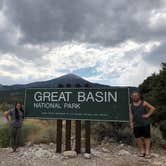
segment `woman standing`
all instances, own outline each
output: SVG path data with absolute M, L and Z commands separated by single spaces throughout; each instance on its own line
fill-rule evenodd
M 4 115 L 8 122 L 10 126 L 11 136 L 11 146 L 13 150 L 13 152 L 16 152 L 16 149 L 20 146 L 21 130 L 22 125 L 24 117 L 24 112 L 22 108 L 22 104 L 20 102 L 16 102 L 15 107 L 16 108 L 10 109 L 11 110 L 5 112 Z
M 150 153 L 150 140 L 151 136 L 150 129 L 150 118 L 154 112 L 155 111 L 155 107 L 150 104 L 146 101 L 142 101 L 141 98 L 140 93 L 138 92 L 133 92 L 131 98 L 132 98 L 132 102 L 130 106 L 130 126 L 133 131 L 134 135 L 136 139 L 136 142 L 140 150 L 140 152 L 139 156 L 142 157 L 146 157 L 144 158 L 149 159 L 151 158 Z

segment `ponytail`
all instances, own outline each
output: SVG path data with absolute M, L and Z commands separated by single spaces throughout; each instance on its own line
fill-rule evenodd
M 15 118 L 18 122 L 20 118 L 19 116 L 19 112 L 17 108 L 16 107 L 15 105 Z M 16 104 L 17 106 L 17 103 Z
M 24 120 L 24 111 L 21 105 L 20 111 L 22 112 L 22 117 Z

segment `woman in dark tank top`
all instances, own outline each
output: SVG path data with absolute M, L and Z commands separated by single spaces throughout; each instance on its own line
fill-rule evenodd
M 143 101 L 142 102 L 141 97 L 139 92 L 133 92 L 131 96 L 132 100 L 132 102 L 130 106 L 130 126 L 133 131 L 134 137 L 135 135 L 136 142 L 140 150 L 140 157 L 144 157 L 147 159 L 151 158 L 150 157 L 150 136 L 151 138 L 150 129 L 150 117 L 153 113 L 155 110 L 155 109 L 152 105 L 145 101 Z
M 131 105 L 131 109 L 133 116 L 133 122 L 135 127 L 144 126 L 149 125 L 150 123 L 150 118 L 145 118 L 147 119 L 143 118 L 144 113 L 145 114 L 147 114 L 147 110 L 144 106 L 144 101 L 141 101 L 139 105 L 137 106 L 135 106 L 132 102 Z

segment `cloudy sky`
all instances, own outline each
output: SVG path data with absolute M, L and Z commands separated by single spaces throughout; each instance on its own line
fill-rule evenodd
M 85 78 L 90 81 L 112 85 L 128 85 L 137 86 L 148 76 L 155 72 L 159 71 L 161 62 L 166 61 L 166 0 L 75 0 L 0 0 L 0 84 L 6 84 L 27 83 L 35 81 L 46 80 L 54 78 L 69 73 L 73 73 Z

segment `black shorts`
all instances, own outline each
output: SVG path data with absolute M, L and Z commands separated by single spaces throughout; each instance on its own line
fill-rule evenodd
M 145 125 L 147 126 L 136 127 L 135 126 L 133 131 L 135 138 L 141 138 L 139 137 L 150 138 L 151 136 L 150 129 L 150 125 Z

